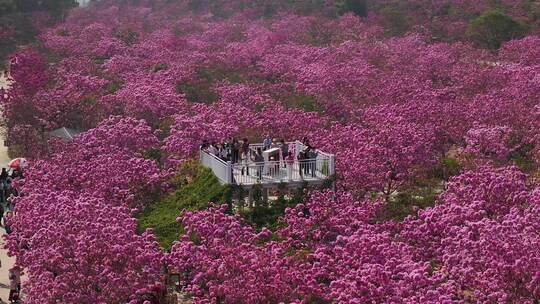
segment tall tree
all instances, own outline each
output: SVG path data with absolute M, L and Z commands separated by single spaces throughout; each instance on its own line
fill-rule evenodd
M 494 50 L 499 49 L 502 44 L 503 43 L 510 40 L 524 37 L 528 31 L 528 26 L 515 20 L 500 10 L 490 10 L 492 11 L 487 11 L 471 22 L 468 29 L 468 35 L 473 42 L 482 47 Z

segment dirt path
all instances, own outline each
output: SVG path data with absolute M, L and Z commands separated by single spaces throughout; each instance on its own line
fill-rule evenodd
M 15 258 L 7 256 L 7 250 L 4 249 L 4 244 L 5 242 L 3 236 L 6 232 L 2 226 L 0 229 L 0 249 L 0 260 L 1 264 L 0 271 L 0 304 L 4 303 L 8 303 L 9 289 L 9 269 L 13 266 L 15 262 Z M 6 169 L 10 159 L 7 152 L 7 147 L 4 146 L 4 140 L 5 134 L 4 130 L 0 129 L 0 168 L 5 167 Z M 4 77 L 4 73 L 0 70 L 0 88 L 5 88 L 9 85 L 8 80 Z
M 4 248 L 4 241 L 3 236 L 0 241 L 1 245 L 0 252 L 0 258 L 2 265 L 0 269 L 0 299 L 1 299 L 0 303 L 8 303 L 9 289 L 9 275 L 8 273 L 10 268 L 14 265 L 15 261 L 15 257 L 9 257 L 6 250 Z M 0 228 L 0 233 L 2 236 L 5 234 L 5 230 L 2 228 Z
M 0 227 L 0 259 L 1 263 L 0 272 L 0 304 L 4 303 L 8 303 L 9 289 L 9 269 L 13 266 L 15 262 L 15 258 L 7 256 L 7 250 L 4 249 L 4 244 L 5 242 L 3 236 L 5 233 L 4 227 Z M 4 139 L 0 138 L 0 167 L 7 167 L 7 162 L 9 162 L 9 159 L 7 155 L 7 150 L 3 145 L 3 140 Z

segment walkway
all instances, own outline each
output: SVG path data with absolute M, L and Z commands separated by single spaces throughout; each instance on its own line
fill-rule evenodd
M 15 258 L 7 256 L 7 250 L 4 249 L 4 237 L 5 231 L 3 227 L 0 230 L 0 259 L 1 263 L 0 272 L 0 304 L 4 303 L 8 303 L 9 289 L 9 270 L 15 263 Z M 7 148 L 3 146 L 4 130 L 0 128 L 0 168 L 4 167 L 7 168 L 10 159 L 7 153 Z
M 4 303 L 8 303 L 9 291 L 9 270 L 15 263 L 15 258 L 7 256 L 7 250 L 4 249 L 4 240 L 3 236 L 5 233 L 3 226 L 0 230 L 0 259 L 1 263 L 0 272 L 0 304 Z M 0 168 L 4 167 L 7 168 L 10 159 L 8 155 L 8 149 L 4 146 L 5 130 L 0 126 Z M 0 88 L 4 88 L 8 86 L 7 79 L 4 78 L 3 72 L 0 71 Z
M 0 235 L 2 236 L 0 242 L 0 258 L 2 265 L 0 269 L 0 299 L 1 299 L 0 303 L 8 303 L 9 289 L 9 270 L 15 263 L 15 258 L 7 256 L 7 250 L 4 249 L 4 240 L 3 236 L 5 232 L 4 228 L 0 228 Z

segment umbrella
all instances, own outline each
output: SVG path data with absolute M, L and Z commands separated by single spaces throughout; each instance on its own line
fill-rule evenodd
M 10 168 L 17 169 L 24 168 L 28 166 L 28 163 L 26 159 L 24 158 L 17 158 L 10 161 L 9 166 Z

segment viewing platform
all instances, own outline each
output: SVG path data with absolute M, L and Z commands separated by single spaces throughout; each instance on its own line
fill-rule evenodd
M 278 161 L 271 161 L 272 154 L 279 154 L 280 147 L 274 147 L 263 151 L 264 162 L 255 162 L 251 160 L 246 163 L 233 163 L 222 159 L 204 150 L 200 150 L 200 160 L 202 165 L 211 169 L 213 172 L 223 184 L 232 184 L 241 186 L 247 189 L 259 184 L 264 188 L 271 188 L 275 187 L 279 184 L 284 183 L 289 187 L 300 187 L 304 185 L 321 185 L 335 174 L 335 156 L 319 150 L 315 150 L 316 157 L 302 160 L 298 160 L 298 156 L 300 152 L 305 150 L 307 147 L 299 141 L 287 142 L 290 151 L 293 151 L 294 160 L 285 160 L 280 156 Z M 249 144 L 250 155 L 254 155 L 259 147 L 262 150 L 264 144 Z

